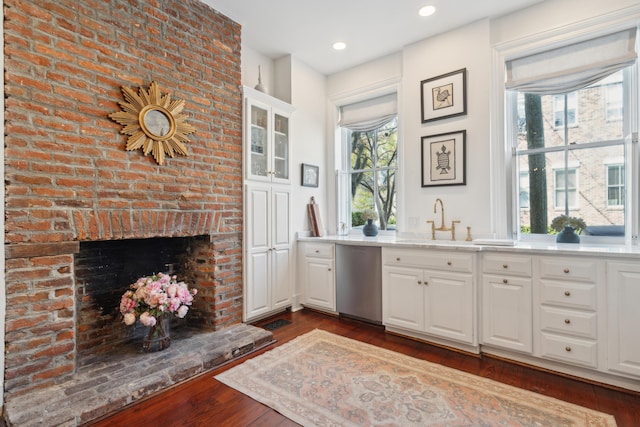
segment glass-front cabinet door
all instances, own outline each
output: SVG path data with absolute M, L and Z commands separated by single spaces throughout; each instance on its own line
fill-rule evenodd
M 290 183 L 290 151 L 291 137 L 290 137 L 292 106 L 282 101 L 261 92 L 245 87 L 244 91 L 245 97 L 245 127 L 244 131 L 245 143 L 245 163 L 246 179 L 252 180 L 285 183 Z
M 249 161 L 250 175 L 262 177 L 268 177 L 269 167 L 269 146 L 268 142 L 269 128 L 269 110 L 262 108 L 255 105 L 250 105 L 250 129 L 249 127 L 250 140 Z
M 289 180 L 289 121 L 288 117 L 276 113 L 274 116 L 274 149 L 273 158 L 274 162 L 273 167 L 274 178 L 279 179 Z

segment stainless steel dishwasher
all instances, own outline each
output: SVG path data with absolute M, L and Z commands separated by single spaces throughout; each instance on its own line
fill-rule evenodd
M 382 290 L 381 247 L 336 244 L 336 286 L 337 290 L 336 299 L 337 311 L 343 315 L 379 324 L 382 324 Z

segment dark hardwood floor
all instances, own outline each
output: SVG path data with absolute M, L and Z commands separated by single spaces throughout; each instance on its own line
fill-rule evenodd
M 278 318 L 288 319 L 292 322 L 273 331 L 277 346 L 316 328 L 461 370 L 614 415 L 619 427 L 640 427 L 640 394 L 620 391 L 552 374 L 488 357 L 475 357 L 386 333 L 381 327 L 347 319 L 330 316 L 308 310 L 293 313 L 284 313 L 256 324 L 260 326 Z M 213 378 L 217 374 L 274 347 L 271 346 L 212 371 L 206 373 L 138 403 L 131 405 L 118 413 L 94 423 L 93 427 L 158 425 L 165 427 L 182 426 L 293 426 L 297 425 L 273 410 L 224 385 Z

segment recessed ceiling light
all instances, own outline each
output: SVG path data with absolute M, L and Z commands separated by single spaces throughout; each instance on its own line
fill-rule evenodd
M 346 47 L 346 43 L 342 42 L 336 42 L 333 44 L 333 48 L 336 50 L 344 50 Z
M 433 15 L 434 14 L 436 10 L 434 6 L 428 5 L 430 6 L 425 6 L 420 9 L 418 13 L 419 13 L 419 15 L 424 17 Z

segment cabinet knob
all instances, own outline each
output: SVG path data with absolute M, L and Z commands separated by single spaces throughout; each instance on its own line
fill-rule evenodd
M 420 285 L 421 283 L 422 285 L 422 281 L 418 280 L 420 281 L 416 282 Z
M 508 284 L 508 280 L 507 279 L 503 279 L 503 283 L 506 284 Z
M 320 251 L 319 250 L 315 250 L 315 253 L 320 253 Z
M 570 346 L 566 346 L 565 349 L 566 352 L 571 352 L 572 350 Z
M 400 261 L 401 260 L 399 256 L 398 258 L 397 256 L 396 261 Z
M 452 262 L 451 261 L 447 261 L 447 265 L 450 266 L 452 265 Z
M 506 268 L 507 270 L 508 266 L 507 264 L 503 264 L 502 266 L 505 270 Z
M 568 274 L 570 272 L 569 268 L 566 268 L 562 271 L 564 271 L 564 273 Z
M 565 319 L 564 322 L 566 324 L 570 324 L 571 322 L 571 320 L 569 319 Z
M 570 291 L 566 291 L 565 290 L 564 295 L 568 297 L 569 295 L 570 297 L 571 293 Z
M 328 271 L 332 271 L 332 269 L 330 268 L 328 268 Z

